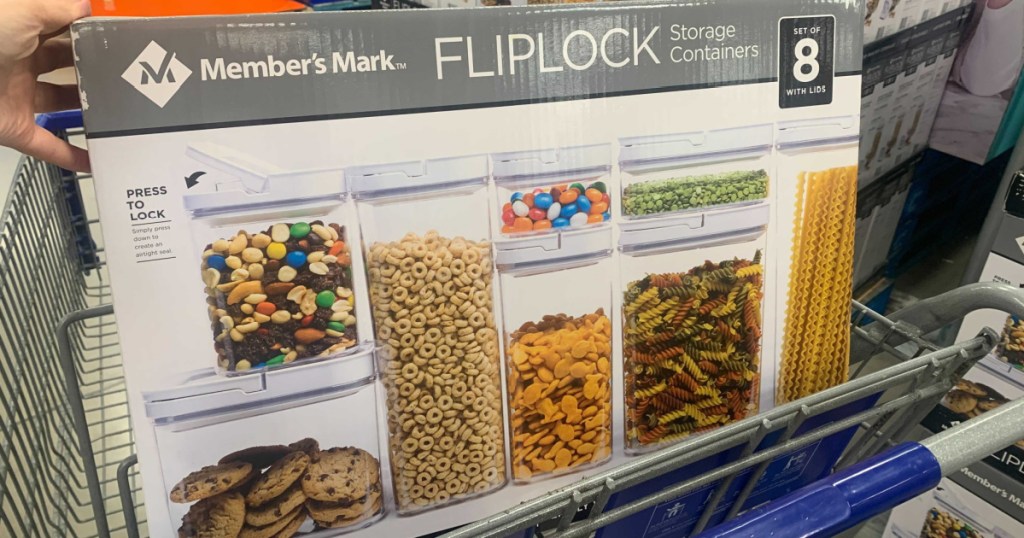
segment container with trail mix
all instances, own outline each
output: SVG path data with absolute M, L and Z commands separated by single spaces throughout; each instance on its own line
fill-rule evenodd
M 497 197 L 494 225 L 502 237 L 517 237 L 589 227 L 608 222 L 612 215 L 612 198 L 618 194 L 617 188 L 611 181 L 611 147 L 606 144 L 492 154 L 491 158 Z
M 998 535 L 985 525 L 985 518 L 979 514 L 972 513 L 965 505 L 950 492 L 938 487 L 934 492 L 934 504 L 928 511 L 919 534 L 920 538 L 990 538 Z
M 513 478 L 518 482 L 580 470 L 607 461 L 612 452 L 611 408 L 612 352 L 612 235 L 609 227 L 597 227 L 497 243 L 496 259 L 501 285 L 505 359 L 509 408 L 510 455 Z
M 765 204 L 758 213 L 746 212 L 660 219 L 647 229 L 623 230 L 619 238 L 620 261 L 625 445 L 627 453 L 642 453 L 749 416 L 757 412 L 759 389 L 766 236 L 769 211 Z
M 192 217 L 194 241 L 199 253 L 197 282 L 205 293 L 219 372 L 238 374 L 340 356 L 355 351 L 360 343 L 357 320 L 362 272 L 355 269 L 360 254 L 350 246 L 349 220 L 355 212 L 343 191 L 343 176 L 339 170 L 288 172 L 222 147 L 190 147 L 189 155 L 230 175 L 232 180 L 216 184 L 216 191 L 185 195 L 185 205 Z
M 641 219 L 729 206 L 757 204 L 768 199 L 770 163 L 773 131 L 770 124 L 735 128 L 662 135 L 620 138 L 621 212 L 623 219 Z
M 484 155 L 351 168 L 346 170 L 346 179 L 356 201 L 365 252 L 380 375 L 386 392 L 390 465 L 398 512 L 407 514 L 483 494 L 506 484 L 504 434 L 498 334 L 495 326 L 491 246 L 489 242 L 488 165 Z
M 342 361 L 303 362 L 291 368 L 265 369 L 251 375 L 224 377 L 209 369 L 182 374 L 180 379 L 168 379 L 168 388 L 143 393 L 145 414 L 153 422 L 164 495 L 147 500 L 155 506 L 162 501 L 180 536 L 319 536 L 363 528 L 383 518 L 386 508 L 377 414 L 371 411 L 378 401 L 372 350 L 363 348 Z M 228 507 L 235 517 L 217 520 L 215 507 Z M 358 417 L 358 422 L 342 423 L 333 417 Z

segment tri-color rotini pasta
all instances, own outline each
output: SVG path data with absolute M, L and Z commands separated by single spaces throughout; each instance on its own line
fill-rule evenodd
M 671 441 L 741 419 L 756 410 L 759 377 L 759 358 L 762 332 L 761 305 L 763 294 L 763 268 L 759 249 L 751 259 L 731 259 L 717 264 L 709 261 L 684 273 L 651 274 L 628 284 L 624 293 L 623 313 L 626 420 L 626 444 L 632 449 Z
M 849 324 L 855 215 L 850 209 L 856 202 L 857 167 L 851 166 L 810 172 L 801 172 L 798 176 L 787 306 L 782 351 L 781 370 L 777 393 L 777 403 L 788 402 L 840 384 L 848 380 L 850 332 Z

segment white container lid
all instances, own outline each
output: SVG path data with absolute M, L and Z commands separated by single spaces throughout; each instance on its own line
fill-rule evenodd
M 143 393 L 146 415 L 157 424 L 193 421 L 218 417 L 214 422 L 233 420 L 244 416 L 336 398 L 351 390 L 370 384 L 375 376 L 373 351 L 368 349 L 348 356 L 311 362 L 307 364 L 267 370 L 262 372 L 233 376 L 220 376 L 211 368 L 182 375 L 176 387 Z
M 685 242 L 706 242 L 714 243 L 734 237 L 742 237 L 754 232 L 758 236 L 769 225 L 770 209 L 768 203 L 759 203 L 709 212 L 690 214 L 654 219 L 620 222 L 619 248 L 625 252 L 644 249 L 658 245 Z
M 770 123 L 735 128 L 672 134 L 619 138 L 620 148 L 619 162 L 623 166 L 670 160 L 705 160 L 710 161 L 733 157 L 738 153 L 749 153 L 753 154 L 770 151 L 773 141 L 773 127 Z
M 534 176 L 545 176 L 591 170 L 611 169 L 611 148 L 609 144 L 598 144 L 551 149 L 498 153 L 491 155 L 493 175 L 497 183 Z
M 184 204 L 187 211 L 214 211 L 239 207 L 321 198 L 339 197 L 344 194 L 344 179 L 340 169 L 314 169 L 289 171 L 245 153 L 213 143 L 195 143 L 187 148 L 186 155 L 198 162 L 214 168 L 235 179 L 216 183 L 214 192 L 202 192 L 184 195 Z
M 855 141 L 859 138 L 860 120 L 860 115 L 779 122 L 776 142 L 779 148 Z
M 345 169 L 345 176 L 351 193 L 357 198 L 366 198 L 407 194 L 452 188 L 474 184 L 485 184 L 488 176 L 488 164 L 487 157 L 483 155 L 415 161 L 378 165 L 358 166 Z
M 613 247 L 611 226 L 604 223 L 579 229 L 564 231 L 560 233 L 544 234 L 519 238 L 494 241 L 495 251 L 495 265 L 500 269 L 509 269 L 524 265 L 543 263 L 553 263 L 575 259 L 610 255 Z

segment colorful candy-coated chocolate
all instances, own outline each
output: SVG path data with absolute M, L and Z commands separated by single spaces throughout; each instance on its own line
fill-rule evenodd
M 592 187 L 585 190 L 585 197 L 590 201 L 595 203 L 601 201 L 603 193 L 595 188 Z
M 559 202 L 555 202 L 547 209 L 547 219 L 553 221 L 561 215 L 562 206 Z
M 552 187 L 549 191 L 549 193 L 552 197 L 554 202 L 558 200 L 560 196 L 562 191 L 556 187 Z
M 604 182 L 599 181 L 592 184 L 591 187 L 597 190 L 602 193 L 606 193 L 607 192 L 607 188 Z
M 575 202 L 577 198 L 579 193 L 574 190 L 567 190 L 562 192 L 559 198 L 559 202 L 564 205 L 569 204 Z
M 268 256 L 272 259 L 279 260 L 285 257 L 287 253 L 286 246 L 282 243 L 275 242 L 268 245 L 266 251 Z
M 335 321 L 330 321 L 332 322 L 328 322 L 327 327 L 328 330 L 333 330 L 339 332 L 345 332 L 346 327 L 343 323 Z
M 289 231 L 292 238 L 299 239 L 306 237 L 311 231 L 311 227 L 308 223 L 304 222 L 297 222 L 292 224 Z
M 571 226 L 576 227 L 585 226 L 588 221 L 588 217 L 585 213 L 581 212 L 575 212 L 569 219 Z
M 593 203 L 591 207 L 590 213 L 595 214 L 600 214 L 606 212 L 608 209 L 608 204 L 604 202 Z
M 536 230 L 543 230 L 552 228 L 552 223 L 550 220 L 544 219 L 542 220 L 538 220 L 534 222 L 533 229 Z
M 590 200 L 582 196 L 577 198 L 576 203 L 579 212 L 584 213 L 588 213 L 590 210 L 592 204 L 591 204 Z
M 335 240 L 334 244 L 330 248 L 328 252 L 329 255 L 337 256 L 339 254 L 344 250 L 345 246 L 344 241 L 339 240 Z
M 573 190 L 576 190 L 578 195 L 580 195 L 584 194 L 585 190 L 585 188 L 583 184 L 576 182 L 578 183 L 573 183 L 569 188 Z
M 542 188 L 534 188 L 532 192 L 533 192 L 534 195 L 544 192 Z
M 514 202 L 523 198 L 524 194 L 520 192 L 516 192 L 511 195 L 511 201 Z
M 567 227 L 569 224 L 569 220 L 565 218 L 557 218 L 552 221 L 552 226 L 555 228 Z
M 512 207 L 513 213 L 518 217 L 524 217 L 528 215 L 530 207 L 521 199 L 513 202 Z
M 336 300 L 336 296 L 335 293 L 329 290 L 325 290 L 318 293 L 315 299 L 315 303 L 318 307 L 325 308 L 329 308 L 333 305 Z
M 609 212 L 605 212 L 601 214 L 604 221 L 609 221 L 611 218 L 611 213 Z
M 511 225 L 504 225 L 500 231 L 504 234 L 510 234 L 515 232 L 515 228 Z
M 527 206 L 531 208 L 534 207 L 535 195 L 532 193 L 524 194 L 523 201 Z
M 602 199 L 601 200 L 602 202 L 610 204 L 610 198 L 608 194 L 606 193 L 602 195 Z
M 510 208 L 502 213 L 502 220 L 504 224 L 509 225 L 513 224 L 516 217 L 515 213 Z
M 511 211 L 512 206 L 511 203 L 512 202 L 506 202 L 502 207 L 502 211 Z
M 213 268 L 219 271 L 224 269 L 226 266 L 226 261 L 224 256 L 218 255 L 210 255 L 206 260 L 208 267 Z
M 561 209 L 560 216 L 564 218 L 569 218 L 573 215 L 578 212 L 578 206 L 574 203 L 568 203 L 570 204 L 563 205 Z
M 547 218 L 547 210 L 535 207 L 530 210 L 528 214 L 529 218 L 536 222 L 536 221 L 543 220 Z
M 300 251 L 292 251 L 287 254 L 285 258 L 286 263 L 290 266 L 294 268 L 299 268 L 303 266 L 306 262 L 307 256 L 304 252 Z
M 590 223 L 600 223 L 604 221 L 604 219 L 602 215 L 598 214 L 591 214 L 587 216 L 587 222 Z
M 284 363 L 285 357 L 284 353 L 277 356 L 266 361 L 265 366 L 272 366 Z
M 255 311 L 259 313 L 264 315 L 269 316 L 274 313 L 277 309 L 276 305 L 272 303 L 268 302 L 261 302 L 256 306 Z
M 310 325 L 314 319 L 312 315 L 305 315 L 300 321 L 300 325 L 304 327 L 306 327 Z
M 551 194 L 542 192 L 535 195 L 534 202 L 534 207 L 540 209 L 547 210 L 552 204 L 554 200 Z
M 527 217 L 517 217 L 513 225 L 514 232 L 531 231 L 533 228 L 533 222 Z

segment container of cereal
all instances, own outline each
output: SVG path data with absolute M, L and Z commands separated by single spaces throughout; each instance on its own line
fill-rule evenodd
M 590 226 L 611 220 L 611 198 L 615 191 L 615 185 L 610 186 L 611 158 L 610 145 L 595 145 L 493 154 L 491 158 L 497 197 L 495 228 L 504 236 L 517 236 Z
M 762 323 L 764 255 L 769 208 L 763 204 L 757 213 L 738 208 L 684 218 L 679 217 L 654 220 L 649 228 L 623 230 L 619 239 L 622 304 L 622 341 L 624 384 L 626 453 L 641 453 L 755 414 L 758 406 Z
M 192 217 L 191 226 L 210 319 L 218 371 L 229 374 L 239 374 L 354 353 L 360 342 L 357 320 L 358 304 L 366 299 L 358 293 L 364 277 L 361 270 L 353 270 L 361 255 L 349 248 L 349 220 L 355 213 L 344 192 L 341 170 L 287 171 L 227 148 L 213 145 L 196 145 L 189 148 L 188 156 L 218 171 L 215 190 L 185 195 L 183 204 Z
M 510 453 L 513 478 L 518 482 L 580 470 L 606 461 L 612 454 L 611 409 L 612 349 L 612 236 L 610 227 L 596 227 L 497 243 L 496 258 L 502 294 L 502 312 L 508 393 Z
M 154 423 L 158 453 L 174 456 L 160 459 L 167 510 L 182 536 L 209 535 L 210 525 L 228 525 L 224 535 L 275 536 L 324 536 L 367 527 L 385 515 L 377 414 L 373 411 L 377 400 L 372 350 L 363 350 L 342 361 L 304 362 L 292 368 L 264 370 L 247 376 L 223 377 L 207 369 L 182 376 L 172 388 L 144 393 L 146 415 Z M 234 516 L 214 521 L 209 515 L 226 511 Z M 331 417 L 348 417 L 343 423 Z
M 640 219 L 716 207 L 725 207 L 764 202 L 769 194 L 769 160 L 772 148 L 773 126 L 768 124 L 735 128 L 663 135 L 620 138 L 621 210 L 623 219 Z
M 503 414 L 498 339 L 494 318 L 493 267 L 489 238 L 488 167 L 484 155 L 351 168 L 345 173 L 357 205 L 365 254 L 380 373 L 386 391 L 390 463 L 398 512 L 407 514 L 476 496 L 506 484 Z

